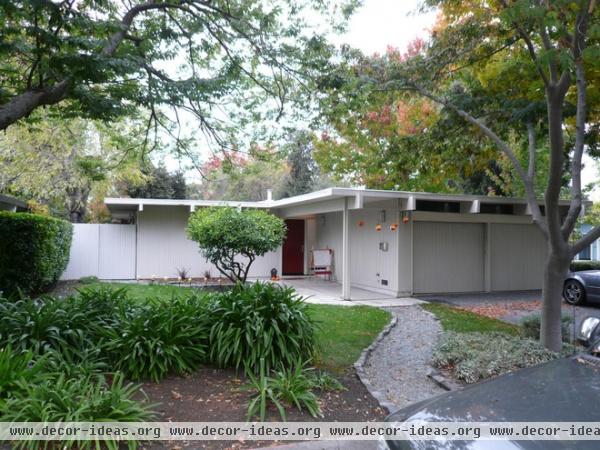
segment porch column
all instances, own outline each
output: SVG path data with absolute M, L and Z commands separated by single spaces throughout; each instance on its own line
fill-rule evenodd
M 350 300 L 351 298 L 350 262 L 349 237 L 349 218 L 348 197 L 344 197 L 344 202 L 342 226 L 343 227 L 342 234 L 342 252 L 343 256 L 342 269 L 342 298 L 345 300 Z

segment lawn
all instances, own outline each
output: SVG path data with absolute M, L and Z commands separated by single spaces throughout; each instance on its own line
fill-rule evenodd
M 362 350 L 369 345 L 390 320 L 390 313 L 378 308 L 363 306 L 352 307 L 325 305 L 310 305 L 309 310 L 312 317 L 318 324 L 317 341 L 320 354 L 318 361 L 314 362 L 319 366 L 332 371 L 339 372 L 352 365 L 359 357 Z M 167 285 L 128 284 L 120 283 L 103 283 L 97 282 L 89 285 L 102 285 L 117 288 L 126 287 L 131 298 L 141 301 L 152 297 L 169 298 L 187 293 L 192 288 Z
M 429 303 L 422 305 L 423 308 L 437 316 L 440 321 L 444 331 L 452 331 L 461 333 L 472 332 L 488 333 L 495 332 L 502 332 L 517 336 L 520 329 L 516 326 L 497 319 L 491 318 L 446 305 L 437 303 Z

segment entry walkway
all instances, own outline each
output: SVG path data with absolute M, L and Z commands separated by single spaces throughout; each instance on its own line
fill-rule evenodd
M 312 277 L 303 277 L 301 278 L 284 278 L 278 283 L 288 286 L 293 287 L 300 296 L 307 297 L 307 303 L 339 305 L 344 306 L 366 305 L 380 307 L 411 306 L 427 302 L 414 298 L 398 298 L 388 294 L 384 294 L 355 287 L 351 287 L 351 301 L 342 300 L 342 288 L 341 284 Z

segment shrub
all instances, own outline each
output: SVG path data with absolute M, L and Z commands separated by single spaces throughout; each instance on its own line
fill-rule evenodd
M 11 394 L 29 384 L 33 384 L 41 381 L 43 376 L 42 372 L 44 363 L 39 361 L 35 362 L 33 352 L 17 353 L 9 346 L 0 349 L 0 403 Z
M 245 210 L 225 207 L 201 208 L 190 217 L 187 230 L 189 238 L 199 244 L 200 250 L 207 260 L 214 264 L 221 273 L 234 282 L 245 282 L 251 265 L 257 256 L 262 256 L 267 252 L 276 250 L 281 244 L 286 234 L 286 228 L 283 220 L 265 211 L 249 209 Z
M 62 375 L 54 379 L 35 384 L 24 385 L 23 390 L 8 398 L 0 408 L 0 415 L 3 421 L 28 422 L 130 422 L 147 421 L 152 418 L 151 405 L 138 402 L 133 397 L 139 391 L 137 386 L 124 383 L 122 375 L 116 374 L 109 385 L 104 379 L 100 382 L 90 378 L 69 379 Z M 86 441 L 63 441 L 60 448 L 72 448 L 83 449 L 100 448 L 100 442 Z M 20 448 L 37 449 L 51 446 L 52 442 L 19 441 L 13 444 Z M 103 441 L 101 445 L 115 450 L 120 447 L 117 441 Z M 137 442 L 127 441 L 129 448 L 137 448 Z
M 577 260 L 572 262 L 570 268 L 571 271 L 574 272 L 586 270 L 600 270 L 600 261 L 586 260 Z
M 282 368 L 274 372 L 273 377 L 269 380 L 273 392 L 276 397 L 287 404 L 294 406 L 301 411 L 305 408 L 313 417 L 322 417 L 321 410 L 316 396 L 312 391 L 315 386 L 311 369 L 306 368 L 306 365 L 299 361 L 292 367 Z
M 174 299 L 168 303 L 155 301 L 135 309 L 122 312 L 115 326 L 99 329 L 102 335 L 101 346 L 115 369 L 121 371 L 129 378 L 134 380 L 149 379 L 157 382 L 170 372 L 181 374 L 192 372 L 205 360 L 205 353 L 208 331 L 207 317 L 203 312 L 203 307 L 198 299 L 189 298 L 185 299 Z
M 450 370 L 457 379 L 470 383 L 529 366 L 545 362 L 559 357 L 562 355 L 546 349 L 538 342 L 530 339 L 523 339 L 503 333 L 465 333 L 445 332 L 433 354 L 433 364 L 437 367 Z M 564 352 L 569 352 L 569 347 Z
M 24 351 L 29 350 L 41 354 L 51 350 L 58 350 L 83 349 L 90 345 L 86 331 L 89 321 L 93 319 L 84 311 L 70 307 L 68 300 L 48 296 L 38 299 L 24 298 L 15 302 L 0 297 L 0 347 L 9 344 L 17 351 Z
M 42 292 L 56 282 L 65 269 L 69 259 L 69 254 L 72 236 L 72 225 L 65 221 L 49 217 L 26 213 L 18 213 L 0 212 L 0 272 L 0 288 L 6 295 L 12 295 L 20 291 L 24 293 L 37 292 Z
M 536 340 L 540 340 L 541 318 L 539 314 L 534 314 L 523 319 L 520 324 L 520 333 L 522 337 Z M 572 342 L 572 330 L 573 318 L 570 316 L 563 316 L 561 320 L 562 342 Z
M 297 295 L 293 289 L 269 283 L 256 283 L 247 286 L 238 285 L 226 292 L 214 294 L 209 303 L 208 310 L 211 325 L 209 341 L 209 359 L 221 367 L 247 368 L 257 371 L 259 361 L 264 358 L 266 370 L 282 366 L 292 366 L 298 359 L 309 360 L 315 350 L 315 325 L 307 312 L 307 304 Z
M 247 373 L 250 383 L 249 381 L 248 389 L 256 391 L 257 395 L 249 402 L 248 406 L 247 421 L 258 415 L 261 421 L 265 421 L 266 415 L 266 410 L 268 403 L 272 403 L 277 409 L 281 417 L 285 422 L 286 418 L 285 411 L 274 392 L 271 383 L 271 379 L 266 375 L 264 358 L 261 358 L 259 362 L 259 369 L 257 378 L 248 367 Z
M 328 392 L 335 391 L 343 391 L 347 390 L 345 386 L 336 378 L 330 374 L 326 372 L 322 371 L 316 371 L 312 376 L 313 382 L 315 389 L 322 391 Z

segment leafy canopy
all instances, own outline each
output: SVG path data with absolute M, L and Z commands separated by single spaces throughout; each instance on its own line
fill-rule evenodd
M 279 118 L 283 113 L 283 105 L 310 92 L 311 80 L 328 66 L 330 50 L 325 34 L 341 27 L 354 8 L 356 0 L 283 0 L 181 0 L 163 1 L 143 0 L 67 1 L 59 2 L 25 0 L 0 2 L 0 71 L 0 131 L 28 116 L 36 109 L 46 105 L 60 105 L 60 114 L 107 120 L 135 114 L 138 109 L 149 111 L 147 131 L 156 133 L 161 127 L 183 146 L 186 141 L 172 130 L 188 117 L 196 118 L 201 130 L 218 139 L 233 132 L 235 128 L 262 118 Z M 317 25 L 310 22 L 310 14 L 325 18 Z
M 187 231 L 189 238 L 198 243 L 201 252 L 221 273 L 234 282 L 245 282 L 249 272 L 250 267 L 256 258 L 276 249 L 281 245 L 286 234 L 286 227 L 283 220 L 267 212 L 260 210 L 225 207 L 212 207 L 198 210 L 189 219 Z

